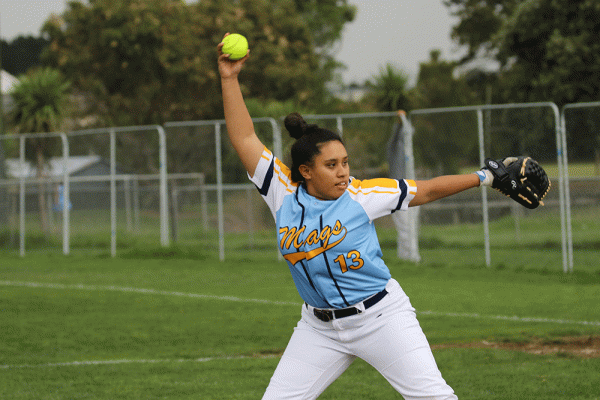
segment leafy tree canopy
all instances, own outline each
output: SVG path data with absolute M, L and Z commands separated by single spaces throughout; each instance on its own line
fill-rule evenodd
M 16 106 L 12 117 L 17 129 L 24 133 L 47 133 L 59 130 L 67 115 L 68 110 L 70 83 L 66 81 L 59 71 L 50 68 L 36 69 L 28 74 L 21 77 L 12 94 Z
M 430 60 L 420 64 L 420 68 L 418 78 L 415 86 L 410 92 L 411 105 L 415 108 L 428 108 L 472 105 L 476 100 L 475 94 L 468 88 L 466 79 L 454 77 L 454 70 L 458 62 L 442 60 L 440 50 L 432 50 L 430 53 Z
M 354 8 L 344 0 L 311 1 L 289 0 L 210 0 L 189 4 L 182 0 L 89 0 L 86 4 L 72 0 L 62 18 L 49 20 L 42 30 L 52 41 L 44 58 L 47 62 L 61 69 L 81 89 L 95 95 L 106 122 L 120 125 L 160 123 L 170 120 L 207 119 L 222 117 L 220 89 L 216 64 L 216 46 L 226 32 L 240 32 L 249 39 L 252 59 L 247 63 L 242 81 L 245 94 L 249 97 L 282 101 L 295 99 L 301 104 L 320 103 L 325 95 L 325 84 L 337 66 L 326 50 L 340 38 L 343 25 L 354 18 Z
M 600 30 L 600 3 L 596 0 L 563 1 L 559 0 L 443 0 L 460 21 L 453 29 L 453 37 L 468 48 L 467 60 L 483 54 L 497 58 L 502 64 L 501 77 L 504 100 L 517 102 L 536 101 L 553 101 L 560 105 L 565 103 L 597 100 L 600 93 L 600 43 L 597 39 L 597 34 Z
M 458 173 L 461 162 L 465 161 L 476 147 L 477 140 L 465 134 L 464 126 L 473 123 L 469 118 L 461 113 L 450 113 L 448 114 L 439 114 L 434 118 L 416 118 L 415 123 L 416 133 L 414 139 L 414 148 L 416 155 L 420 162 L 439 173 Z M 453 77 L 453 72 L 457 63 L 440 59 L 440 50 L 433 50 L 430 54 L 430 61 L 420 64 L 420 71 L 416 85 L 409 93 L 411 105 L 417 109 L 472 105 L 476 98 L 473 92 L 469 88 L 465 79 Z M 464 149 L 468 149 L 466 153 Z
M 40 56 L 42 52 L 48 45 L 48 41 L 43 38 L 37 38 L 30 36 L 20 36 L 9 42 L 0 39 L 1 47 L 1 61 L 2 69 L 15 76 L 26 73 L 32 67 L 40 66 Z
M 388 64 L 379 70 L 379 74 L 373 76 L 366 84 L 373 102 L 379 111 L 389 111 L 406 110 L 408 107 L 408 99 L 406 93 L 406 88 L 408 80 L 408 75 L 402 71 L 397 69 L 392 64 Z
M 506 18 L 510 17 L 521 0 L 443 0 L 443 2 L 459 20 L 458 24 L 453 27 L 452 32 L 452 37 L 461 45 L 466 45 L 468 52 L 464 60 L 469 60 L 475 57 L 492 51 L 494 48 L 492 41 L 493 36 L 498 32 Z
M 527 0 L 520 3 L 511 16 L 506 21 L 495 37 L 498 49 L 498 59 L 509 67 L 506 81 L 515 83 L 507 86 L 510 96 L 520 101 L 549 100 L 561 105 L 566 103 L 597 100 L 600 93 L 600 43 L 597 38 L 600 27 L 600 2 L 592 0 L 566 1 L 548 0 Z

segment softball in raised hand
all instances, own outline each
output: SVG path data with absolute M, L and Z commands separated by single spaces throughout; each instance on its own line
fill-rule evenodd
M 223 54 L 228 54 L 230 60 L 238 60 L 246 56 L 248 52 L 248 41 L 243 35 L 234 33 L 226 36 L 223 40 L 223 46 L 221 50 Z

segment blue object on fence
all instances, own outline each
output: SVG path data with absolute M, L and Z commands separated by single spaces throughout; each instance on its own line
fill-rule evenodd
M 58 212 L 62 212 L 65 200 L 64 195 L 64 186 L 60 183 L 57 188 L 57 199 L 54 205 L 54 210 Z M 69 211 L 72 207 L 72 203 L 69 201 L 67 205 Z

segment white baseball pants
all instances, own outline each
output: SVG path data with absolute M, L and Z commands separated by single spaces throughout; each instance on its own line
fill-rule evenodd
M 263 396 L 263 400 L 315 399 L 348 368 L 355 358 L 359 357 L 375 367 L 406 400 L 450 400 L 457 399 L 452 389 L 443 379 L 435 361 L 428 342 L 416 318 L 415 310 L 411 305 L 409 299 L 396 280 L 391 279 L 385 287 L 389 294 L 366 311 L 360 302 L 357 306 L 365 310 L 359 314 L 327 322 L 323 322 L 314 316 L 312 307 L 302 305 L 302 317 L 297 326 Z

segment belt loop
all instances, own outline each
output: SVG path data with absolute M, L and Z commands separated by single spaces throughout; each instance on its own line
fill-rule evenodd
M 366 307 L 365 306 L 364 301 L 357 304 L 356 304 L 355 308 L 360 312 L 358 313 L 362 313 L 366 311 Z

